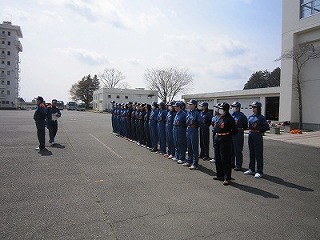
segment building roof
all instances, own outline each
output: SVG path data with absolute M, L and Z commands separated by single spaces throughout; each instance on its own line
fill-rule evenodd
M 267 95 L 271 95 L 280 94 L 280 87 L 271 87 L 269 88 L 262 88 L 254 89 L 240 90 L 230 91 L 218 92 L 206 93 L 190 94 L 182 95 L 183 100 L 184 99 L 189 99 L 193 98 L 198 99 L 219 98 L 223 97 L 227 98 L 228 97 L 245 97 L 251 95 L 249 96 Z
M 16 31 L 17 35 L 19 38 L 23 38 L 23 36 L 20 26 L 15 25 L 11 25 L 13 24 L 9 21 L 4 21 L 2 22 L 4 23 L 0 24 L 0 28 L 5 29 L 13 30 Z

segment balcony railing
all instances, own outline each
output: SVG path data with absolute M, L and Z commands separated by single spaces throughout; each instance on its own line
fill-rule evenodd
M 6 49 L 6 45 L 4 44 L 0 44 L 0 49 Z
M 2 33 L 0 33 L 0 39 L 6 39 L 7 35 Z
M 22 52 L 23 50 L 23 48 L 21 43 L 18 39 L 15 43 L 16 46 L 19 51 Z
M 6 54 L 0 54 L 0 59 L 5 59 L 6 58 Z
M 6 65 L 4 64 L 0 64 L 0 69 L 5 69 L 6 67 Z

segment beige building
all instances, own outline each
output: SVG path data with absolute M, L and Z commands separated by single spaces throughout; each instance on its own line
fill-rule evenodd
M 283 0 L 282 45 L 282 53 L 289 51 L 294 46 L 301 43 L 307 42 L 311 43 L 316 47 L 320 46 L 320 0 Z M 303 81 L 302 86 L 303 114 L 303 128 L 306 129 L 320 130 L 320 58 L 311 60 L 305 65 L 302 74 Z M 298 101 L 297 92 L 295 88 L 294 80 L 295 66 L 292 59 L 281 60 L 281 84 L 280 107 L 280 121 L 290 121 L 293 123 L 298 123 Z
M 269 88 L 265 88 L 242 90 L 231 91 L 207 93 L 183 95 L 182 97 L 187 103 L 191 99 L 196 99 L 200 103 L 204 101 L 208 102 L 210 111 L 214 109 L 212 108 L 218 103 L 226 102 L 231 105 L 233 102 L 237 101 L 241 103 L 241 110 L 248 118 L 252 113 L 252 109 L 249 105 L 253 103 L 254 101 L 258 101 L 262 103 L 262 114 L 265 115 L 268 120 L 273 120 L 277 121 L 279 118 L 279 107 L 280 87 L 271 87 Z
M 154 101 L 158 102 L 157 92 L 155 91 L 150 90 L 146 90 L 142 88 L 131 89 L 109 88 L 102 88 L 95 91 L 94 90 L 93 97 L 93 110 L 100 111 L 110 111 L 112 107 L 111 101 L 115 101 L 117 103 L 125 103 L 131 101 L 131 102 L 146 103 L 151 103 Z
M 3 22 L 0 26 L 0 108 L 17 108 L 18 106 L 19 89 L 20 73 L 20 64 L 19 53 L 22 52 L 22 47 L 21 43 L 18 39 L 23 37 L 21 30 L 19 26 L 12 25 L 11 22 Z

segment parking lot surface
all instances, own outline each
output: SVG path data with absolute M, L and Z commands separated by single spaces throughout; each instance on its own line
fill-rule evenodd
M 35 149 L 38 145 L 32 111 L 4 111 L 0 112 L 0 198 L 1 202 L 0 215 L 0 239 L 156 239 L 320 239 L 320 148 L 264 138 L 265 174 L 260 180 L 237 171 L 232 173 L 233 180 L 231 186 L 223 186 L 221 182 L 211 180 L 215 173 L 215 167 L 209 162 L 200 161 L 199 171 L 191 171 L 161 156 L 113 134 L 111 128 L 111 115 L 86 112 L 62 111 L 56 142 L 60 143 L 55 147 L 47 147 L 48 151 L 44 153 L 38 153 Z M 248 147 L 245 143 L 244 152 L 244 167 L 248 166 Z

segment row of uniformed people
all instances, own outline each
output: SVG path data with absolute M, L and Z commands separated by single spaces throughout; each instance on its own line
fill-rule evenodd
M 224 185 L 229 185 L 231 177 L 231 170 L 233 166 L 236 171 L 242 170 L 243 156 L 244 130 L 248 129 L 248 122 L 246 116 L 240 111 L 241 105 L 239 102 L 232 103 L 233 111 L 232 117 L 229 112 L 230 105 L 226 103 L 217 104 L 214 116 L 208 111 L 208 103 L 205 102 L 201 104 L 201 112 L 197 108 L 197 100 L 192 100 L 188 103 L 190 111 L 186 111 L 184 102 L 173 102 L 166 104 L 162 102 L 159 104 L 155 102 L 151 104 L 133 104 L 130 102 L 126 104 L 113 103 L 112 116 L 112 123 L 114 131 L 120 135 L 143 146 L 147 147 L 153 152 L 158 152 L 171 159 L 176 160 L 178 164 L 189 167 L 192 170 L 198 168 L 198 160 L 200 156 L 204 160 L 209 160 L 209 132 L 210 125 L 213 125 L 213 136 L 216 170 L 217 168 L 217 176 L 213 179 L 220 180 L 224 180 Z M 261 103 L 255 101 L 252 105 L 254 113 L 249 119 L 249 139 L 250 161 L 249 170 L 244 174 L 253 174 L 255 171 L 255 158 L 257 161 L 257 170 L 256 177 L 261 177 L 263 172 L 263 160 L 262 133 L 268 129 L 268 125 L 265 119 L 261 114 Z M 199 142 L 201 151 L 199 157 Z M 186 149 L 188 153 L 188 158 L 186 159 Z

